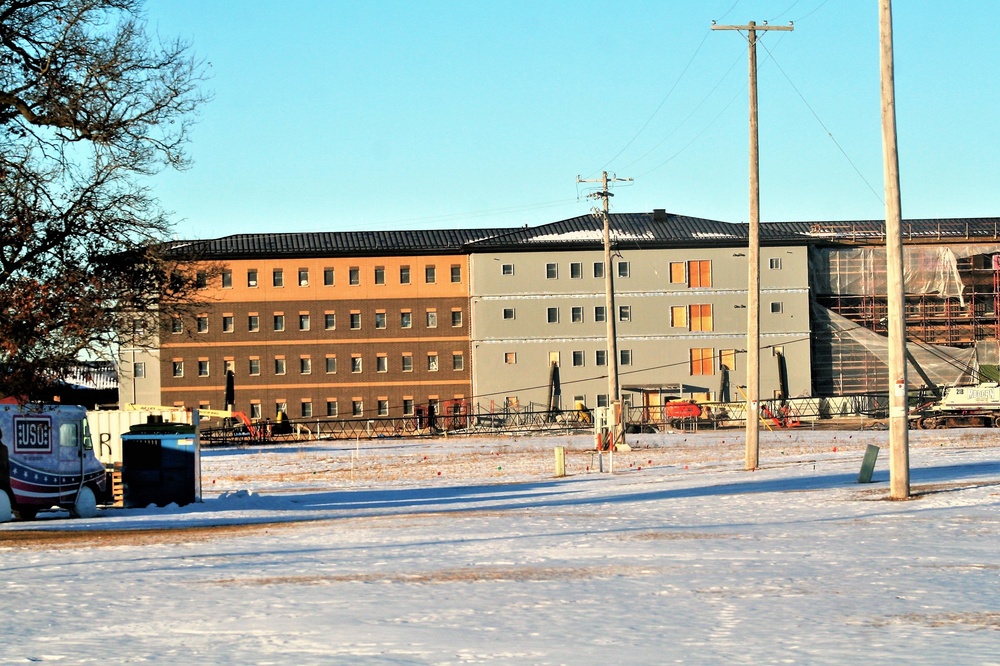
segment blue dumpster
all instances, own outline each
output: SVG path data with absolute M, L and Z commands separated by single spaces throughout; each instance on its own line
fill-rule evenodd
M 170 504 L 185 505 L 200 500 L 200 453 L 195 429 L 193 425 L 159 422 L 131 426 L 129 432 L 122 435 L 122 468 L 123 502 L 126 508 L 146 507 L 152 504 L 163 506 Z

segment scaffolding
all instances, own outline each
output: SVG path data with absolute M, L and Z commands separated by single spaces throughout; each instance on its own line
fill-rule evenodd
M 986 341 L 1000 341 L 1000 245 L 993 242 L 980 244 L 932 245 L 907 246 L 904 250 L 905 318 L 910 351 L 939 384 L 976 383 L 981 377 L 977 353 Z M 888 380 L 887 357 L 884 352 L 887 320 L 886 272 L 885 251 L 882 247 L 810 248 L 810 283 L 813 289 L 812 346 L 815 373 L 814 394 L 825 396 L 873 392 L 886 386 Z

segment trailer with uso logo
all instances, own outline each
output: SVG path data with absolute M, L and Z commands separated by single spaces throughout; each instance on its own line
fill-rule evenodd
M 0 404 L 0 522 L 9 521 L 15 514 L 25 520 L 30 520 L 40 511 L 58 506 L 69 510 L 72 516 L 91 517 L 97 514 L 97 497 L 103 495 L 106 482 L 105 468 L 95 455 L 86 416 L 86 409 L 78 406 L 26 404 Z

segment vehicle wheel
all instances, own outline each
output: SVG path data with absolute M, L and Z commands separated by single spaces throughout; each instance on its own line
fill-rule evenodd
M 12 504 L 9 496 L 6 491 L 0 489 L 0 523 L 8 522 L 12 520 L 13 518 Z
M 92 518 L 96 516 L 98 512 L 95 495 L 92 489 L 88 486 L 84 486 L 79 492 L 73 506 L 70 510 L 71 516 L 79 518 Z
M 1000 428 L 1000 416 L 995 416 L 993 422 L 993 426 L 996 427 Z

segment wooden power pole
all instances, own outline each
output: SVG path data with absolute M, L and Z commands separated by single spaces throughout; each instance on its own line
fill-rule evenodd
M 760 216 L 758 130 L 757 75 L 756 48 L 757 31 L 793 31 L 793 25 L 781 26 L 758 25 L 752 21 L 745 25 L 716 25 L 713 21 L 712 30 L 733 30 L 746 31 L 749 48 L 749 158 L 750 184 L 749 189 L 748 290 L 747 363 L 747 393 L 745 470 L 755 470 L 759 465 L 759 441 L 760 311 L 760 252 L 759 229 Z
M 880 30 L 881 106 L 886 222 L 889 394 L 890 494 L 891 499 L 905 499 L 910 496 L 908 439 L 905 304 L 903 273 L 903 254 L 901 230 L 902 220 L 895 115 L 893 47 L 891 0 L 879 0 Z
M 594 179 L 589 180 L 578 177 L 576 182 L 600 182 L 603 190 L 587 195 L 591 198 L 601 198 L 603 202 L 602 216 L 603 220 L 603 238 L 607 341 L 609 406 L 613 415 L 613 424 L 611 431 L 610 449 L 613 450 L 624 439 L 624 426 L 622 418 L 620 399 L 618 351 L 617 346 L 615 301 L 614 300 L 614 284 L 610 237 L 609 198 L 614 195 L 609 190 L 609 182 L 629 182 L 631 178 L 624 179 L 613 176 L 609 178 L 608 173 L 604 171 L 600 180 Z

